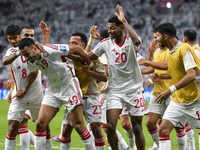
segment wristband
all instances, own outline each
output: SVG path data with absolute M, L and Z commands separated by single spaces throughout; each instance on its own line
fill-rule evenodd
M 92 46 L 93 45 L 93 41 L 96 39 L 90 37 L 88 43 L 87 44 L 88 46 Z
M 170 87 L 169 88 L 171 92 L 172 93 L 177 90 L 175 86 L 176 85 L 173 85 Z
M 15 54 L 18 56 L 21 55 L 19 51 L 18 50 Z
M 88 66 L 90 67 L 88 68 L 92 68 L 94 65 L 92 61 Z
M 151 80 L 153 79 L 148 79 L 148 80 L 151 84 L 155 83 Z

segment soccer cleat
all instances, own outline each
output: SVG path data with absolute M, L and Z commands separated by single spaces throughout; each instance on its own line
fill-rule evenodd
M 159 149 L 158 145 L 154 143 L 153 147 L 152 147 L 147 150 L 159 150 Z
M 52 139 L 57 142 L 61 142 L 61 141 L 59 133 L 57 136 L 52 136 Z

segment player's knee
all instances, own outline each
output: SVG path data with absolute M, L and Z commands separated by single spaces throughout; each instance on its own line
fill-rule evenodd
M 11 123 L 9 126 L 8 133 L 11 135 L 16 135 L 18 132 L 18 128 L 19 128 L 17 124 Z
M 97 138 L 102 136 L 101 128 L 100 127 L 100 123 L 92 123 L 91 126 L 94 137 L 96 137 Z
M 47 125 L 48 124 L 46 124 L 42 121 L 41 120 L 37 120 L 36 123 L 36 129 L 39 130 L 45 130 Z
M 116 127 L 111 124 L 107 124 L 107 134 L 110 135 L 111 133 L 111 135 L 115 133 L 116 129 Z
M 148 119 L 147 121 L 146 119 L 146 124 L 147 128 L 151 128 L 151 127 L 156 125 L 157 124 L 152 121 Z
M 158 131 L 159 135 L 169 135 L 168 131 L 166 130 L 168 129 L 166 129 L 161 126 L 158 128 Z
M 139 135 L 141 135 L 142 131 L 142 125 L 138 123 L 135 123 L 133 126 L 133 131 L 136 136 Z
M 121 123 L 123 128 L 125 129 L 129 127 L 130 122 L 124 121 L 122 122 Z

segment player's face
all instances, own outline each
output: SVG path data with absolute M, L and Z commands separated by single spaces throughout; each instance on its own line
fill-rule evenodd
M 13 47 L 17 47 L 20 41 L 20 35 L 7 35 L 7 38 L 9 42 Z
M 71 36 L 70 40 L 70 44 L 73 45 L 78 45 L 82 47 L 84 50 L 85 44 L 81 41 L 81 37 L 79 36 Z
M 32 38 L 30 39 L 34 40 L 34 30 L 32 29 L 28 29 L 24 28 L 21 32 L 20 37 L 21 35 L 21 39 L 26 38 Z
M 120 26 L 116 26 L 116 24 L 114 23 L 108 23 L 108 33 L 110 38 L 117 38 L 121 37 L 122 31 Z
M 33 46 L 29 47 L 25 46 L 23 50 L 20 50 L 22 55 L 25 57 L 26 61 L 28 61 L 32 63 L 34 63 L 37 58 L 37 53 L 33 51 Z
M 164 39 L 163 35 L 161 33 L 157 32 L 157 41 L 156 39 L 157 43 L 158 41 L 159 47 L 166 47 L 167 45 L 166 46 L 166 41 Z

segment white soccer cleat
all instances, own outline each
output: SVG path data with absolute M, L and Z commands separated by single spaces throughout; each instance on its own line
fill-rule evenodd
M 137 150 L 137 149 L 134 138 L 130 139 L 129 140 L 129 144 L 130 150 Z
M 147 150 L 159 150 L 159 146 L 158 145 L 154 143 L 153 147 L 152 147 Z

